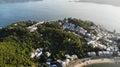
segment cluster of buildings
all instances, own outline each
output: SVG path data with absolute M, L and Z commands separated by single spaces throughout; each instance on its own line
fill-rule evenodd
M 43 52 L 41 51 L 44 49 L 40 48 L 38 48 L 31 53 L 31 58 L 38 57 L 40 57 L 41 56 Z
M 104 55 L 112 55 L 112 54 L 117 52 L 118 54 L 119 50 L 118 48 L 117 44 L 118 46 L 117 39 L 120 39 L 120 34 L 115 35 L 115 33 L 112 33 L 106 30 L 99 26 L 93 25 L 95 26 L 91 26 L 91 30 L 89 32 L 82 27 L 80 27 L 80 26 L 73 23 L 70 23 L 68 19 L 65 19 L 62 23 L 62 25 L 63 29 L 68 30 L 74 32 L 74 33 L 79 35 L 80 34 L 86 35 L 85 36 L 85 40 L 86 40 L 88 45 L 92 46 L 93 48 L 97 48 L 95 47 L 102 49 L 106 51 L 100 52 L 101 51 L 98 52 L 99 56 Z M 88 55 L 89 55 L 92 56 L 90 55 L 96 56 L 96 53 L 94 52 L 89 52 Z
M 65 55 L 65 59 L 59 59 L 55 61 L 54 62 L 52 58 L 50 58 L 51 54 L 51 53 L 47 51 L 45 52 L 43 52 L 44 48 L 38 48 L 32 52 L 30 58 L 34 58 L 35 57 L 40 58 L 43 53 L 45 54 L 47 58 L 46 63 L 47 65 L 48 63 L 49 67 L 65 67 L 72 61 L 78 59 L 78 56 L 76 55 L 75 54 L 70 56 L 71 55 L 67 54 Z
M 120 33 L 117 33 L 116 38 L 119 39 L 120 39 Z
M 74 25 L 76 24 L 70 23 L 69 22 L 67 19 L 63 21 L 62 25 L 63 29 L 69 30 L 77 33 L 77 34 L 81 34 L 85 35 L 87 32 L 88 31 L 79 26 Z
M 45 48 L 38 48 L 31 53 L 31 58 L 38 57 L 36 58 L 40 58 L 40 57 L 43 53 L 43 49 Z M 45 53 L 47 57 L 50 57 L 51 55 L 51 53 L 47 51 Z
M 66 18 L 64 21 L 59 24 L 61 25 L 63 29 L 71 31 L 75 34 L 77 35 L 81 34 L 85 36 L 85 40 L 86 40 L 88 45 L 92 46 L 94 48 L 99 48 L 105 50 L 103 51 L 98 51 L 98 53 L 94 52 L 96 51 L 90 52 L 88 52 L 88 56 L 93 57 L 97 56 L 104 57 L 113 56 L 114 54 L 118 54 L 116 55 L 120 56 L 120 54 L 117 44 L 118 46 L 117 40 L 120 39 L 120 34 L 116 34 L 116 35 L 105 30 L 106 29 L 102 29 L 102 27 L 98 26 L 91 26 L 91 28 L 89 32 L 82 27 L 73 23 L 70 23 Z M 51 62 L 53 60 L 50 58 L 48 58 L 46 62 L 47 65 L 48 63 L 49 67 L 64 67 L 68 65 L 72 60 L 78 59 L 77 55 L 73 55 L 71 56 L 67 54 L 65 55 L 66 59 L 61 59 L 63 60 L 58 59 L 57 61 Z M 43 49 L 41 48 L 39 48 L 35 50 L 31 53 L 31 58 L 34 58 L 36 55 L 36 57 L 40 57 L 42 55 L 43 51 Z M 30 26 L 26 28 L 30 30 L 30 32 L 36 31 L 35 30 L 37 29 L 37 25 L 40 24 L 41 24 L 45 22 L 40 22 L 38 23 L 31 26 Z M 46 52 L 47 56 L 49 57 L 51 54 L 52 53 Z
M 95 31 L 97 33 L 97 35 L 93 35 L 92 32 L 89 33 L 90 36 L 88 36 L 88 39 L 91 39 L 91 40 L 89 40 L 89 41 L 87 40 L 88 41 L 88 44 L 92 45 L 93 47 L 97 47 L 102 49 L 104 49 L 108 51 L 118 51 L 118 47 L 117 47 L 117 41 L 115 40 L 115 35 L 113 33 L 109 33 L 109 32 L 103 29 L 101 27 L 98 26 L 98 27 L 97 26 L 94 26 L 94 28 L 92 28 L 94 32 Z M 91 37 L 92 36 L 92 37 Z
M 116 56 L 114 55 L 119 56 L 118 42 L 117 44 L 117 42 L 115 33 L 111 33 L 103 29 L 100 28 L 102 27 L 94 27 L 94 31 L 98 33 L 97 34 L 95 37 L 95 35 L 91 37 L 89 35 L 87 41 L 88 41 L 88 45 L 92 45 L 93 47 L 97 47 L 101 49 L 104 49 L 104 51 L 99 51 L 98 54 L 100 56 Z M 91 55 L 95 56 L 97 54 L 94 52 L 89 52 L 88 55 L 91 56 Z M 92 35 L 91 33 L 90 35 Z M 92 38 L 93 37 L 95 38 Z
M 94 52 L 88 52 L 88 56 L 91 57 L 97 57 L 95 56 L 104 57 L 112 57 L 114 53 L 109 51 L 99 51 L 98 53 Z M 98 54 L 98 55 L 97 56 L 97 54 Z
M 32 32 L 36 30 L 37 30 L 37 25 L 42 24 L 45 22 L 43 21 L 41 22 L 39 22 L 31 26 L 27 27 L 28 31 L 29 29 L 31 33 Z
M 49 66 L 52 67 L 67 67 L 71 61 L 78 59 L 77 55 L 74 55 L 76 54 L 69 56 L 71 55 L 67 54 L 65 56 L 66 59 L 61 59 L 63 60 L 58 59 L 56 62 L 56 63 L 53 64 L 53 61 L 52 64 Z M 58 64 L 59 64 L 59 65 L 58 66 Z

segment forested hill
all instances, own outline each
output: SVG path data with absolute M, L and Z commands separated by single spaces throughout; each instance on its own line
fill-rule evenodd
M 97 49 L 95 48 L 93 48 L 87 44 L 87 41 L 85 40 L 86 34 L 84 34 L 84 29 L 86 30 L 85 32 L 91 32 L 87 30 L 92 30 L 91 27 L 96 25 L 92 23 L 92 22 L 80 20 L 81 19 L 73 19 L 69 18 L 68 20 L 63 20 L 55 21 L 45 22 L 41 24 L 36 25 L 37 28 L 33 31 L 30 31 L 29 27 L 37 23 L 38 22 L 30 21 L 25 21 L 14 23 L 4 28 L 0 29 L 0 67 L 37 67 L 42 65 L 47 67 L 47 65 L 45 63 L 47 59 L 47 58 L 44 53 L 44 52 L 49 51 L 51 54 L 52 55 L 48 58 L 52 58 L 53 60 L 54 61 L 58 59 L 64 58 L 65 53 L 66 54 L 70 54 L 71 55 L 76 54 L 79 58 L 86 57 L 88 51 L 94 51 Z M 79 32 L 71 30 L 65 27 L 65 22 L 66 22 L 69 21 L 70 23 L 74 23 L 77 25 L 81 26 L 83 31 Z M 31 54 L 35 49 L 40 48 L 44 48 L 43 53 L 40 58 L 36 57 L 34 58 L 30 58 Z M 94 32 L 92 33 L 95 35 L 98 33 Z M 98 50 L 102 50 L 98 48 L 97 48 Z

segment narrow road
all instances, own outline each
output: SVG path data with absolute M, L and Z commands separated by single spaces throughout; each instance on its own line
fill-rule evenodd
M 65 67 L 73 67 L 81 62 L 81 60 L 79 58 L 78 60 L 74 60 L 69 63 L 70 64 Z

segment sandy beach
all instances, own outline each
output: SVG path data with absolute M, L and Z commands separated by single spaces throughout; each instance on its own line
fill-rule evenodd
M 88 60 L 84 62 L 82 62 L 74 66 L 75 67 L 81 67 L 92 64 L 103 63 L 114 63 L 114 60 L 113 59 L 103 58 L 101 59 L 96 59 Z

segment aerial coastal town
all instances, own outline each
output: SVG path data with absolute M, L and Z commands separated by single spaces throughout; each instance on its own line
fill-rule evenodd
M 114 33 L 110 32 L 98 25 L 96 25 L 92 26 L 90 31 L 88 32 L 89 31 L 83 28 L 83 27 L 71 22 L 70 23 L 68 19 L 64 19 L 63 21 L 59 22 L 59 23 L 63 29 L 73 33 L 74 34 L 80 36 L 78 35 L 82 35 L 86 37 L 84 39 L 88 42 L 86 43 L 94 48 L 98 48 L 102 50 L 95 52 L 97 51 L 88 52 L 88 58 L 85 58 L 81 60 L 83 61 L 78 61 L 79 58 L 78 58 L 76 54 L 72 55 L 67 54 L 65 55 L 66 59 L 62 60 L 59 59 L 53 62 L 51 62 L 52 59 L 48 57 L 52 54 L 49 52 L 45 52 L 45 53 L 48 58 L 46 62 L 46 64 L 50 65 L 48 66 L 51 67 L 71 67 L 70 65 L 74 66 L 73 65 L 73 63 L 70 63 L 74 61 L 74 63 L 80 62 L 78 64 L 82 62 L 84 62 L 91 59 L 92 57 L 92 59 L 107 58 L 112 58 L 113 56 L 118 57 L 120 56 L 120 53 L 117 45 L 117 43 L 118 45 L 117 40 L 120 39 L 120 34 L 115 32 Z M 31 58 L 34 58 L 35 56 L 39 58 L 42 54 L 43 52 L 41 51 L 45 48 L 40 48 L 42 47 L 35 49 L 31 54 Z M 26 28 L 30 30 L 30 32 L 35 32 L 33 31 L 37 30 L 37 25 L 45 23 L 43 22 L 38 22 L 38 23 L 28 27 Z M 117 63 L 120 63 L 120 61 L 117 61 Z
M 0 0 L 0 54 L 0 67 L 120 67 L 120 13 L 120 0 Z

